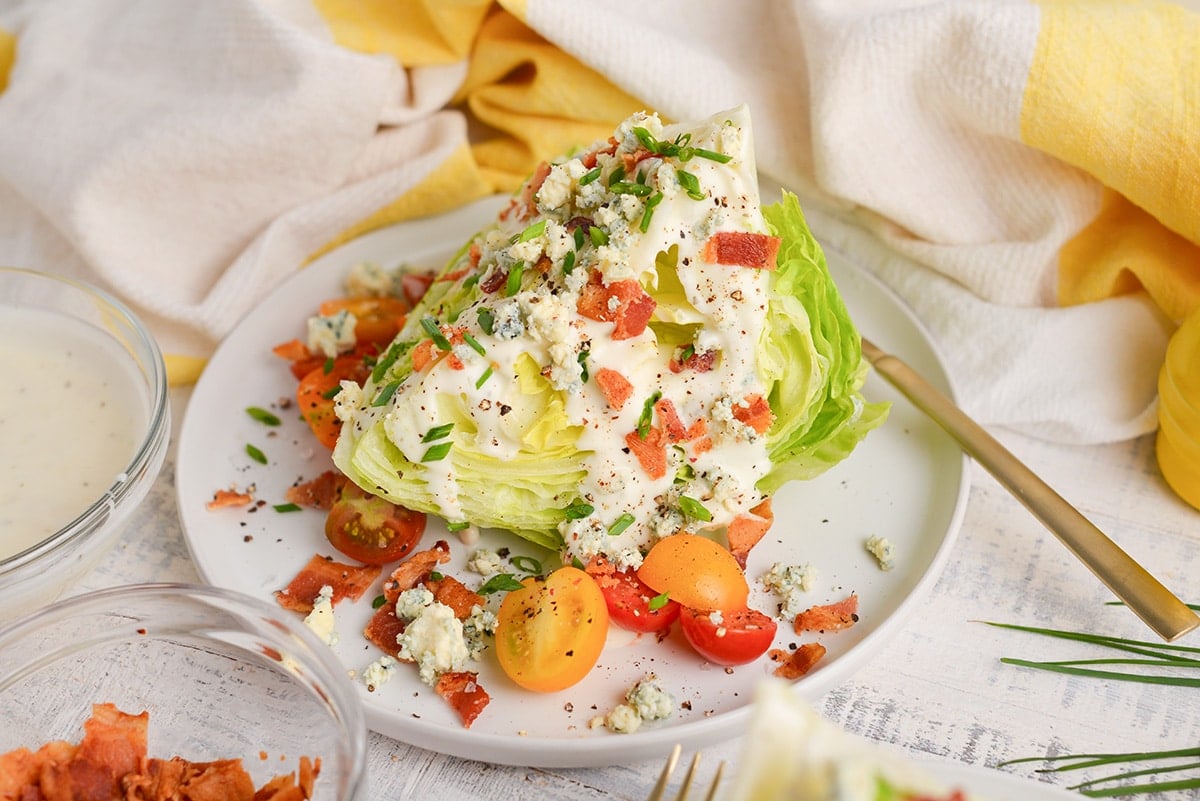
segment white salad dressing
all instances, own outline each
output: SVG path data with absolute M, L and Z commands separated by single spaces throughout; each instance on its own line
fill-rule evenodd
M 135 387 L 143 380 L 127 354 L 109 335 L 77 320 L 43 309 L 2 307 L 0 311 L 0 437 L 0 558 L 6 558 L 33 546 L 76 518 L 112 486 L 132 460 L 148 413 Z
M 654 540 L 687 529 L 720 529 L 764 500 L 754 485 L 772 469 L 764 438 L 734 415 L 755 396 L 766 397 L 766 378 L 757 374 L 755 352 L 767 321 L 768 270 L 706 261 L 705 243 L 716 233 L 768 233 L 760 208 L 748 111 L 740 107 L 694 126 L 665 126 L 652 114 L 636 114 L 617 128 L 615 148 L 600 142 L 592 151 L 553 164 L 523 215 L 501 216 L 498 227 L 475 240 L 476 273 L 483 296 L 442 330 L 448 336 L 465 331 L 478 347 L 456 340 L 449 355 L 406 376 L 386 403 L 375 405 L 381 383 L 339 396 L 338 413 L 347 424 L 334 457 L 346 473 L 349 459 L 374 459 L 379 447 L 351 448 L 352 439 L 383 433 L 411 464 L 436 502 L 436 511 L 450 521 L 465 519 L 463 477 L 455 470 L 453 445 L 443 457 L 430 458 L 430 432 L 454 422 L 447 439 L 497 459 L 497 470 L 524 450 L 522 437 L 569 436 L 580 455 L 574 501 L 591 509 L 559 526 L 567 556 L 585 561 L 602 552 L 622 567 L 636 567 Z M 578 310 L 590 276 L 607 286 L 629 278 L 650 290 L 682 293 L 687 302 L 658 303 L 649 326 L 631 336 L 616 337 L 613 323 Z M 632 433 L 667 425 L 653 403 L 660 398 L 671 402 L 683 427 L 700 426 L 700 434 L 666 445 L 666 473 L 651 476 L 626 441 Z M 595 377 L 604 367 L 617 372 L 633 387 L 627 402 L 613 409 Z M 682 159 L 648 153 L 635 128 L 660 143 L 681 143 L 717 156 Z M 566 418 L 548 414 L 544 403 L 530 403 L 531 376 L 544 378 Z M 712 357 L 703 369 L 669 369 L 671 360 L 687 350 Z M 681 512 L 681 496 L 702 503 L 708 521 Z M 691 341 L 660 341 L 657 327 L 688 335 Z M 557 419 L 557 433 L 535 427 L 539 417 Z M 481 307 L 495 320 L 489 327 L 477 323 Z M 659 256 L 674 259 L 675 269 L 657 269 Z M 494 276 L 510 279 L 504 286 L 485 288 Z M 590 241 L 579 243 L 581 218 Z

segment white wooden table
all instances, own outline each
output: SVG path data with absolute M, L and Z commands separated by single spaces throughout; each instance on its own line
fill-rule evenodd
M 971 465 L 972 486 L 965 519 L 947 567 L 928 598 L 926 607 L 893 636 L 874 660 L 817 702 L 825 716 L 852 732 L 925 756 L 990 767 L 1006 759 L 1050 753 L 1157 750 L 1200 744 L 1200 694 L 1199 690 L 1071 677 L 1002 664 L 1001 657 L 1076 658 L 1084 647 L 984 625 L 983 620 L 1097 632 L 1151 641 L 1155 636 L 1124 608 L 1106 605 L 1112 596 L 982 469 Z M 1176 498 L 1161 479 L 1154 458 L 1152 437 L 1100 447 L 1063 447 L 995 431 L 997 437 L 1187 602 L 1200 602 L 1200 513 Z M 601 768 L 548 770 L 490 765 L 448 757 L 374 734 L 370 736 L 369 799 L 535 799 L 573 801 L 645 798 L 661 767 L 660 760 Z M 77 589 L 150 581 L 198 581 L 177 520 L 173 447 L 161 476 L 121 542 Z M 741 741 L 737 739 L 704 750 L 701 775 L 706 779 L 721 759 L 736 770 Z M 175 430 L 186 411 L 187 390 L 174 391 Z M 1006 769 L 1033 777 L 1035 765 Z M 1200 634 L 1192 633 L 1181 643 L 1200 647 Z M 1065 785 L 1069 778 L 1052 774 L 1039 778 Z M 1200 798 L 1198 790 L 1161 798 Z

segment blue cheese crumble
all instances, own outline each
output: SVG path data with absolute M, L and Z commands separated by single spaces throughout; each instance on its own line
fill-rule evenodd
M 803 593 L 811 591 L 816 582 L 817 570 L 809 564 L 794 564 L 790 565 L 777 561 L 761 578 L 762 585 L 769 591 L 774 593 L 781 600 L 780 615 L 787 619 L 792 619 L 810 605 L 803 599 Z
M 866 540 L 865 545 L 866 550 L 876 559 L 881 570 L 887 571 L 893 569 L 895 562 L 895 550 L 894 546 L 888 539 L 875 535 L 873 535 Z
M 624 702 L 619 704 L 606 714 L 592 719 L 589 725 L 594 729 L 602 726 L 615 733 L 632 733 L 637 731 L 643 723 L 667 718 L 672 715 L 675 705 L 675 700 L 654 674 L 650 674 L 631 687 L 626 693 Z

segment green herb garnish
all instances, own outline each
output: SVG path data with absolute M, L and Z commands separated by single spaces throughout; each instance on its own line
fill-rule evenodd
M 660 204 L 663 199 L 663 193 L 659 190 L 647 199 L 644 212 L 639 225 L 640 231 L 643 233 L 647 232 L 655 209 Z
M 475 383 L 475 388 L 478 389 L 482 387 L 490 378 L 493 374 L 493 368 L 489 365 L 485 370 L 480 377 Z
M 428 430 L 422 437 L 421 442 L 426 443 L 444 438 L 453 430 L 454 423 L 448 423 L 436 426 Z
M 521 232 L 517 240 L 519 242 L 527 242 L 544 234 L 547 222 L 546 218 L 530 225 Z
M 599 247 L 608 244 L 609 240 L 609 236 L 603 229 L 595 225 L 591 225 L 588 231 L 588 235 L 593 244 Z
M 333 399 L 341 392 L 342 388 L 340 383 L 321 393 L 322 398 L 329 400 Z
M 694 200 L 704 200 L 706 196 L 702 190 L 698 178 L 693 174 L 680 168 L 675 171 L 680 184 L 690 198 Z
M 466 343 L 476 352 L 481 356 L 486 356 L 486 350 L 482 344 L 469 333 L 464 333 L 463 336 Z
M 525 261 L 518 261 L 513 264 L 508 273 L 505 286 L 505 297 L 512 297 L 520 291 L 525 265 Z
M 477 313 L 477 318 L 481 328 L 487 335 L 492 335 L 494 331 L 495 316 L 492 310 L 488 308 L 480 308 Z
M 277 426 L 281 424 L 280 418 L 272 413 L 259 407 L 252 406 L 246 408 L 247 414 L 254 419 L 259 422 L 269 426 Z
M 400 380 L 393 380 L 383 387 L 372 402 L 372 407 L 380 407 L 386 405 L 393 397 L 401 384 Z
M 690 518 L 707 522 L 712 520 L 712 514 L 701 502 L 691 497 L 681 495 L 679 499 L 679 508 L 686 516 Z
M 652 191 L 652 188 L 643 183 L 639 183 L 623 181 L 612 184 L 609 188 L 614 194 L 625 194 L 643 197 L 650 195 Z
M 521 555 L 511 557 L 509 561 L 514 567 L 523 572 L 533 575 L 541 575 L 543 571 L 543 567 L 539 560 L 532 557 Z
M 578 184 L 580 186 L 585 186 L 592 183 L 600 178 L 602 171 L 601 167 L 598 166 L 593 168 L 580 177 Z
M 513 575 L 505 573 L 500 573 L 491 577 L 478 588 L 477 592 L 482 595 L 487 595 L 502 591 L 512 591 L 522 589 L 523 585 Z
M 246 444 L 245 449 L 246 453 L 255 461 L 265 465 L 269 462 L 264 453 L 257 447 L 252 444 Z
M 425 463 L 430 462 L 439 461 L 445 458 L 450 451 L 453 445 L 453 441 L 445 441 L 432 446 L 428 448 L 421 458 L 421 462 Z
M 421 320 L 421 326 L 430 337 L 438 349 L 443 351 L 447 351 L 451 350 L 451 344 L 441 330 L 436 320 L 431 317 L 426 317 Z
M 635 517 L 631 514 L 626 512 L 621 514 L 607 529 L 608 535 L 613 536 L 619 535 L 635 522 Z
M 594 506 L 585 502 L 576 502 L 565 508 L 564 513 L 566 519 L 572 520 L 585 518 L 594 512 Z
M 645 440 L 649 433 L 651 427 L 654 405 L 661 399 L 662 393 L 656 390 L 645 401 L 636 427 L 636 431 L 640 439 Z
M 665 592 L 648 599 L 647 606 L 650 611 L 655 611 L 665 607 L 670 600 L 669 593 Z
M 288 513 L 300 511 L 301 507 L 294 503 L 284 503 L 282 504 L 277 504 L 273 506 L 274 511 L 281 513 Z

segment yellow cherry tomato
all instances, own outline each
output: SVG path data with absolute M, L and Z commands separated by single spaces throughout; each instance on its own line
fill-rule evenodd
M 650 549 L 637 573 L 639 578 L 654 591 L 667 594 L 669 598 L 690 609 L 708 611 L 731 611 L 747 608 L 749 588 L 743 571 L 730 551 L 721 544 L 700 535 L 681 533 L 663 538 Z
M 508 593 L 499 609 L 495 631 L 495 649 L 501 668 L 519 687 L 538 692 L 555 692 L 576 684 L 590 671 L 597 661 L 606 641 L 609 617 L 604 597 L 594 579 L 585 572 L 569 565 L 556 570 L 543 580 L 535 577 L 525 579 L 522 588 Z

